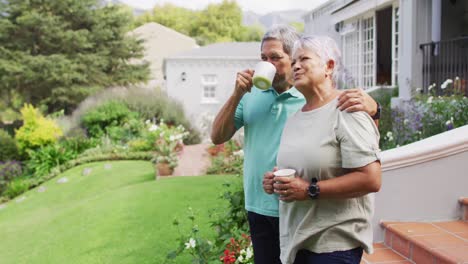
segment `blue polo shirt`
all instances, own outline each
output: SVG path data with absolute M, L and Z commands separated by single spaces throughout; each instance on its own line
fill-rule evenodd
M 244 126 L 244 180 L 245 206 L 246 210 L 263 215 L 279 217 L 278 207 L 279 207 L 277 195 L 270 195 L 264 192 L 262 182 L 264 173 L 272 170 L 276 163 L 277 154 L 284 125 L 288 117 L 299 110 L 306 103 L 303 95 L 293 87 L 279 95 L 272 87 L 266 90 L 260 90 L 256 88 L 252 88 L 251 92 L 244 95 L 236 109 L 235 118 L 235 125 L 237 130 Z

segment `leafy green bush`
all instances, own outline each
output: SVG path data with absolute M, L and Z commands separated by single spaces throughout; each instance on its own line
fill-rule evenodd
M 113 100 L 101 105 L 96 108 L 89 111 L 85 113 L 81 120 L 82 124 L 87 130 L 90 136 L 97 138 L 101 137 L 106 133 L 108 128 L 113 127 L 117 127 L 121 126 L 131 119 L 137 118 L 138 114 L 129 110 L 129 109 L 124 103 Z M 120 135 L 116 135 L 117 137 Z
M 50 144 L 55 143 L 62 134 L 62 132 L 56 123 L 52 120 L 44 117 L 39 111 L 29 104 L 25 104 L 25 105 L 21 110 L 22 117 L 24 122 L 23 126 L 18 129 L 15 136 L 16 140 L 21 151 L 24 153 L 29 149 L 36 149 L 42 146 Z
M 186 118 L 181 104 L 168 97 L 166 93 L 158 89 L 144 89 L 137 87 L 132 87 L 130 88 L 117 88 L 109 89 L 92 97 L 89 98 L 79 106 L 79 108 L 73 114 L 77 120 L 81 120 L 86 113 L 93 110 L 110 101 L 118 101 L 125 104 L 131 111 L 138 113 L 140 118 L 144 120 L 164 120 L 167 124 L 176 126 L 181 125 L 185 127 L 190 133 L 188 137 L 184 141 L 185 144 L 197 144 L 201 141 L 199 132 L 196 130 Z
M 0 161 L 16 160 L 19 156 L 19 152 L 18 147 L 15 140 L 5 131 L 4 130 L 0 130 Z
M 29 190 L 30 186 L 30 180 L 27 178 L 23 178 L 19 177 L 21 178 L 16 178 L 9 182 L 3 194 L 5 196 L 11 199 Z
M 230 140 L 223 144 L 215 146 L 211 146 L 207 151 L 212 155 L 211 160 L 211 166 L 207 170 L 207 174 L 234 174 L 243 175 L 243 151 L 240 146 L 235 140 Z
M 21 165 L 19 162 L 15 161 L 8 161 L 6 162 L 0 162 L 0 194 L 1 194 L 5 191 L 7 184 L 15 178 L 21 175 L 22 175 L 22 170 Z
M 435 97 L 431 95 L 419 95 L 405 105 L 405 108 L 396 108 L 392 110 L 392 129 L 383 134 L 381 140 L 382 149 L 388 149 L 397 147 L 411 143 L 452 129 L 458 127 L 468 124 L 468 98 L 460 95 L 441 96 Z
M 37 177 L 41 177 L 46 175 L 54 168 L 63 164 L 72 159 L 76 157 L 76 155 L 73 151 L 66 148 L 58 144 L 55 144 L 42 147 L 35 151 L 29 151 L 29 155 L 30 159 L 26 161 L 26 167 L 30 173 Z
M 154 142 L 149 142 L 148 140 L 140 138 L 139 138 L 129 141 L 127 144 L 129 147 L 131 151 L 150 151 L 154 149 Z
M 66 150 L 71 152 L 76 156 L 84 152 L 85 150 L 93 148 L 97 146 L 99 142 L 99 140 L 92 138 L 88 138 L 82 135 L 78 135 L 76 136 L 62 138 L 59 142 L 59 145 L 66 149 Z

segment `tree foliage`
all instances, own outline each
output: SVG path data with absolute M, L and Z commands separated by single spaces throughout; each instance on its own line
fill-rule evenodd
M 13 90 L 21 95 L 27 103 L 48 105 L 49 112 L 64 108 L 68 113 L 88 95 L 107 86 L 128 84 L 147 80 L 149 73 L 148 64 L 129 63 L 133 59 L 142 57 L 143 46 L 140 41 L 126 34 L 132 22 L 132 16 L 129 10 L 117 5 L 103 5 L 97 0 L 11 0 L 9 1 L 0 1 L 0 94 L 10 94 Z
M 196 11 L 168 4 L 155 6 L 152 11 L 144 14 L 136 19 L 135 27 L 148 22 L 155 22 L 195 38 L 200 45 L 204 45 L 217 42 L 242 41 L 259 41 L 264 33 L 260 27 L 256 26 L 247 27 L 242 25 L 242 12 L 236 1 L 224 0 L 218 4 L 211 4 L 201 11 Z

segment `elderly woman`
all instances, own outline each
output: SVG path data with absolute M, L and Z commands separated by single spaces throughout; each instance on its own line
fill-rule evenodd
M 336 85 L 342 76 L 341 55 L 335 42 L 329 37 L 315 36 L 317 37 L 303 37 L 295 43 L 292 62 L 295 87 L 305 96 L 306 104 L 296 113 L 289 118 L 284 128 L 277 158 L 278 168 L 290 168 L 295 170 L 296 174 L 294 178 L 277 177 L 273 178 L 273 172 L 267 172 L 264 177 L 263 186 L 265 191 L 270 194 L 275 193 L 279 194 L 280 204 L 280 233 L 281 259 L 283 264 L 322 263 L 360 263 L 363 251 L 372 252 L 372 235 L 371 218 L 373 214 L 373 198 L 370 193 L 377 192 L 381 185 L 381 172 L 378 143 L 379 133 L 371 117 L 365 112 L 350 113 L 337 109 L 337 101 L 340 91 L 336 89 Z

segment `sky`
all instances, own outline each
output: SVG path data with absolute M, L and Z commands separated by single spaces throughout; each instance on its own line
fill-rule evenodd
M 293 9 L 302 9 L 308 11 L 328 0 L 237 0 L 237 2 L 243 11 L 252 11 L 259 14 L 263 14 L 275 11 L 281 11 Z M 182 7 L 199 10 L 202 9 L 211 3 L 219 3 L 223 0 L 120 0 L 123 2 L 131 6 L 132 6 L 144 9 L 150 9 L 157 4 L 171 3 Z

